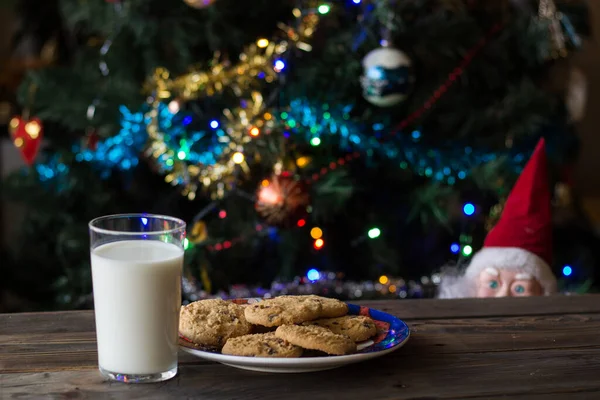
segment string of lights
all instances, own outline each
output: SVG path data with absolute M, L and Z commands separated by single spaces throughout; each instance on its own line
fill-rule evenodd
M 193 220 L 190 240 L 186 241 L 185 246 L 186 250 L 195 245 L 203 245 L 209 237 L 205 222 L 203 220 L 209 213 L 218 210 L 218 216 L 221 220 L 227 218 L 227 210 L 218 208 L 219 201 L 213 201 L 197 213 Z M 323 167 L 318 174 L 315 174 L 306 180 L 306 183 L 313 184 L 328 173 L 345 164 L 354 161 L 360 157 L 360 153 L 356 152 L 336 160 L 329 163 L 327 167 Z M 211 252 L 217 252 L 230 249 L 236 244 L 242 242 L 251 236 L 247 234 L 228 239 L 206 245 L 207 250 Z M 253 203 L 264 201 L 269 201 L 261 191 L 269 189 L 270 182 L 267 180 L 261 186 L 256 196 L 242 192 L 239 188 L 227 194 L 230 196 L 237 196 Z M 317 251 L 325 245 L 320 228 L 316 227 L 310 232 L 311 236 L 314 240 L 313 246 Z M 255 224 L 255 232 L 261 234 L 274 228 L 262 223 Z M 301 228 L 306 226 L 308 218 L 302 217 L 295 221 L 294 227 Z M 380 232 L 377 227 L 368 231 L 368 237 L 373 239 L 379 236 Z
M 200 190 L 210 192 L 213 199 L 223 200 L 228 194 L 235 194 L 238 177 L 251 173 L 254 156 L 253 145 L 263 138 L 280 135 L 289 142 L 307 143 L 314 147 L 333 147 L 347 154 L 301 178 L 309 186 L 330 172 L 360 157 L 367 162 L 375 157 L 384 157 L 417 174 L 451 186 L 467 178 L 473 168 L 502 157 L 507 158 L 509 167 L 518 173 L 527 155 L 515 149 L 495 152 L 457 145 L 433 147 L 422 140 L 428 134 L 416 126 L 408 129 L 432 107 L 460 77 L 491 36 L 502 29 L 498 24 L 468 52 L 462 61 L 449 75 L 447 80 L 433 92 L 428 100 L 394 127 L 379 122 L 369 126 L 351 117 L 354 106 L 324 103 L 314 104 L 306 98 L 293 99 L 283 107 L 272 105 L 271 96 L 264 98 L 262 88 L 280 80 L 290 66 L 290 49 L 311 50 L 310 40 L 321 18 L 330 12 L 330 6 L 324 4 L 309 10 L 293 9 L 294 26 L 281 25 L 282 37 L 259 39 L 244 49 L 237 62 L 232 64 L 215 57 L 207 66 L 173 78 L 167 69 L 158 68 L 145 84 L 150 101 L 135 112 L 121 105 L 121 128 L 117 134 L 93 144 L 74 144 L 75 161 L 92 163 L 106 179 L 114 170 L 131 171 L 144 159 L 150 162 L 168 183 L 181 187 L 183 195 L 193 201 Z M 339 283 L 337 274 L 310 268 L 304 276 L 290 283 L 279 283 L 276 289 L 265 291 L 263 295 L 294 291 L 335 290 L 349 291 L 350 297 L 359 298 L 370 292 L 405 298 L 419 292 L 415 287 L 439 282 L 439 275 L 422 278 L 420 284 L 382 275 L 377 282 L 353 282 Z M 195 246 L 204 246 L 210 253 L 225 251 L 253 236 L 276 233 L 278 229 L 270 223 L 257 223 L 253 230 L 229 239 L 211 241 L 203 217 L 215 210 L 221 220 L 227 218 L 227 210 L 218 208 L 218 202 L 213 201 L 195 217 L 189 237 L 185 242 L 186 251 Z M 228 90 L 241 100 L 234 106 L 223 110 L 220 115 L 200 118 L 186 107 L 186 103 L 221 94 Z M 256 194 L 244 194 L 247 199 L 256 203 L 257 212 L 266 202 L 268 215 L 272 215 L 272 203 L 282 202 L 282 197 L 272 191 L 274 181 L 273 177 L 262 180 Z M 315 251 L 326 248 L 327 234 L 321 226 L 312 226 L 307 217 L 297 217 L 292 225 L 308 233 Z M 49 183 L 67 175 L 70 169 L 57 158 L 35 166 L 40 179 Z M 474 253 L 472 237 L 463 233 L 449 247 L 451 253 L 467 259 Z M 355 247 L 366 240 L 377 240 L 386 234 L 378 226 L 368 226 L 362 235 L 350 242 Z M 468 201 L 461 209 L 467 218 L 476 214 L 479 207 Z M 310 157 L 302 156 L 294 160 L 300 170 L 310 163 Z M 574 272 L 570 264 L 561 269 L 565 278 Z M 96 102 L 88 108 L 88 119 L 93 119 Z M 100 62 L 101 72 L 108 74 L 108 67 Z M 102 50 L 105 55 L 111 45 L 108 41 Z M 385 142 L 379 141 L 383 137 L 393 138 Z
M 201 299 L 214 298 L 230 299 L 255 297 L 264 298 L 269 298 L 281 295 L 315 294 L 348 299 L 378 299 L 382 298 L 393 299 L 426 298 L 434 296 L 442 277 L 437 272 L 430 276 L 424 276 L 417 280 L 407 280 L 401 277 L 397 277 L 382 275 L 377 280 L 353 281 L 346 280 L 342 272 L 320 271 L 315 268 L 310 268 L 304 276 L 298 276 L 290 281 L 275 280 L 270 287 L 265 287 L 242 285 L 231 285 L 227 291 L 223 290 L 213 294 L 203 288 L 200 288 L 196 280 L 191 278 L 184 278 L 182 287 L 186 301 L 196 301 Z
M 330 11 L 329 5 L 320 5 L 315 9 L 302 11 L 297 7 L 293 12 L 297 28 L 282 26 L 285 37 L 280 42 L 261 38 L 242 52 L 239 64 L 231 65 L 213 60 L 210 71 L 196 70 L 171 80 L 169 72 L 161 68 L 157 69 L 145 87 L 153 95 L 151 104 L 138 113 L 132 113 L 122 107 L 122 128 L 118 135 L 99 144 L 96 152 L 83 148 L 74 148 L 79 161 L 92 161 L 104 167 L 103 175 L 107 175 L 110 168 L 130 169 L 139 163 L 136 153 L 143 139 L 143 124 L 147 135 L 144 155 L 155 163 L 158 170 L 165 175 L 165 181 L 182 187 L 182 194 L 193 200 L 199 187 L 209 190 L 213 198 L 220 198 L 235 186 L 237 177 L 249 172 L 248 160 L 252 159 L 249 143 L 263 135 L 277 135 L 281 129 L 285 138 L 305 140 L 313 146 L 334 144 L 340 149 L 350 151 L 359 150 L 368 158 L 378 154 L 398 161 L 401 168 L 410 168 L 414 173 L 451 185 L 467 177 L 471 169 L 497 157 L 497 153 L 476 151 L 467 145 L 463 150 L 451 145 L 444 149 L 420 145 L 422 134 L 417 128 L 408 135 L 402 133 L 393 141 L 382 143 L 376 140 L 391 129 L 380 122 L 366 128 L 350 119 L 351 106 L 312 105 L 307 99 L 293 99 L 287 107 L 267 111 L 261 93 L 252 89 L 249 99 L 240 101 L 239 107 L 224 110 L 222 117 L 209 120 L 202 130 L 188 130 L 195 116 L 181 110 L 182 103 L 205 95 L 209 96 L 229 88 L 240 95 L 261 80 L 272 81 L 285 69 L 284 55 L 292 45 L 310 52 L 309 41 L 321 17 Z M 461 73 L 479 49 L 486 43 L 484 39 L 468 53 L 458 72 L 451 74 L 454 78 Z M 517 172 L 524 159 L 523 154 L 516 154 L 511 158 Z M 498 30 L 496 25 L 490 34 Z

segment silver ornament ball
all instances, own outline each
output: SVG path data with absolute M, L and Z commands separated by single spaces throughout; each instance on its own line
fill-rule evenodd
M 382 47 L 369 52 L 362 61 L 364 71 L 361 82 L 365 99 L 376 106 L 387 107 L 397 104 L 406 99 L 411 89 L 414 79 L 411 72 L 412 61 L 405 53 L 397 49 L 388 47 Z

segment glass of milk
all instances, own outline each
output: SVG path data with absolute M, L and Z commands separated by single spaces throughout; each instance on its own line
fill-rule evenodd
M 106 216 L 94 219 L 89 223 L 92 276 L 99 365 L 100 372 L 108 379 L 131 383 L 156 382 L 170 379 L 177 374 L 178 329 L 181 302 L 181 284 L 186 224 L 181 220 L 166 216 L 146 214 L 125 214 Z

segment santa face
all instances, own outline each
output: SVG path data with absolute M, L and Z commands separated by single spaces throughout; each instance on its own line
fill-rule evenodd
M 532 275 L 513 269 L 499 269 L 490 267 L 485 269 L 480 273 L 477 285 L 477 297 L 502 297 L 525 296 L 538 296 L 543 294 L 542 286 L 539 283 Z

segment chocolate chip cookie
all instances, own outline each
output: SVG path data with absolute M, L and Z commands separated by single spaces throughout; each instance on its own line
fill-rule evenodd
M 320 319 L 304 323 L 305 326 L 314 325 L 320 326 L 328 329 L 335 333 L 348 336 L 356 342 L 364 341 L 374 336 L 377 332 L 377 328 L 373 320 L 369 317 L 357 315 L 347 315 L 341 317 Z
M 294 345 L 283 339 L 276 336 L 274 332 L 271 333 L 246 335 L 228 339 L 222 350 L 222 354 L 253 357 L 293 358 L 301 356 L 303 352 L 302 348 Z
M 281 296 L 266 300 L 250 305 L 245 308 L 245 316 L 248 321 L 253 324 L 271 327 L 280 326 L 286 324 L 296 324 L 321 318 L 339 316 L 345 315 L 348 311 L 347 305 L 339 300 L 310 295 L 301 296 Z
M 357 349 L 355 342 L 351 338 L 347 336 L 334 333 L 326 328 L 315 325 L 310 326 L 288 325 L 284 325 L 277 328 L 275 335 L 297 346 L 307 349 L 323 351 L 328 354 L 337 355 L 342 355 L 355 353 Z
M 179 330 L 181 335 L 198 345 L 205 346 L 222 347 L 228 339 L 249 334 L 253 326 L 246 319 L 244 315 L 244 307 L 230 302 L 219 299 L 208 299 L 194 302 L 182 307 L 180 311 L 180 317 Z
M 310 300 L 317 302 L 321 304 L 321 312 L 320 318 L 328 318 L 344 316 L 348 313 L 348 308 L 347 304 L 341 301 L 336 299 L 323 297 L 314 295 L 305 296 Z

